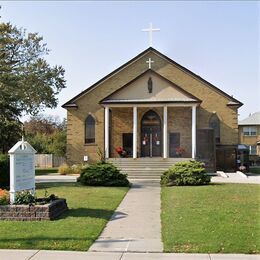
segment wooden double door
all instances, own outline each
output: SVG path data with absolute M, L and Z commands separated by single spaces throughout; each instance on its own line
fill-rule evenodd
M 141 157 L 158 157 L 162 156 L 162 139 L 161 122 L 160 118 L 156 112 L 152 110 L 150 110 L 146 113 L 145 113 L 141 121 Z

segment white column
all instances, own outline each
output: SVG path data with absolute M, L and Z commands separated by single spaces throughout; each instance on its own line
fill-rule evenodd
M 134 159 L 137 158 L 137 108 L 135 105 L 133 108 L 133 157 Z
M 105 158 L 108 159 L 109 157 L 109 107 L 105 107 Z
M 167 126 L 167 106 L 164 106 L 163 109 L 163 158 L 167 158 L 168 156 L 168 143 Z
M 195 159 L 196 155 L 196 107 L 194 104 L 192 107 L 192 158 Z

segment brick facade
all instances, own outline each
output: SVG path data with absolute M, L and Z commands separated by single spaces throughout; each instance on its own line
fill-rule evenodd
M 134 79 L 147 70 L 147 65 L 146 61 L 150 58 L 154 61 L 152 69 L 166 79 L 174 83 L 184 90 L 202 101 L 199 107 L 197 107 L 197 128 L 209 128 L 209 120 L 212 115 L 216 113 L 220 121 L 220 144 L 227 145 L 236 145 L 238 141 L 237 109 L 242 103 L 228 107 L 228 103 L 234 100 L 226 94 L 215 88 L 210 84 L 179 66 L 169 61 L 152 49 L 149 49 L 133 61 L 124 66 L 119 72 L 115 73 L 95 86 L 91 91 L 84 93 L 73 101 L 77 108 L 71 108 L 65 104 L 67 111 L 67 159 L 70 164 L 83 162 L 83 156 L 88 154 L 90 162 L 98 159 L 97 151 L 99 146 L 103 151 L 104 147 L 104 108 L 99 102 Z M 187 152 L 186 156 L 190 156 L 191 152 L 191 107 L 168 107 L 168 133 L 173 132 L 181 132 L 181 144 Z M 111 150 L 111 157 L 116 156 L 114 148 L 118 146 L 122 146 L 122 133 L 133 133 L 133 111 L 131 107 L 112 107 L 111 110 L 112 115 L 111 140 L 112 145 Z M 85 126 L 85 119 L 90 113 L 96 120 L 95 144 L 84 144 Z M 149 109 L 153 108 L 162 119 L 163 110 L 161 106 L 154 109 L 152 103 L 150 108 L 146 107 L 138 107 L 138 146 L 137 148 L 140 152 L 140 124 L 143 114 Z
M 51 202 L 51 203 L 43 205 L 0 205 L 0 220 L 31 221 L 53 220 L 59 216 L 68 209 L 66 201 L 66 199 L 58 199 L 56 200 Z

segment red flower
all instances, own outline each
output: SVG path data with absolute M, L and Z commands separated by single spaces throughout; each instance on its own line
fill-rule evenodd
M 123 149 L 122 147 L 118 147 L 115 149 L 118 154 L 122 154 L 124 150 Z
M 178 147 L 174 150 L 176 150 L 176 154 L 181 154 L 185 152 L 185 149 L 181 147 Z

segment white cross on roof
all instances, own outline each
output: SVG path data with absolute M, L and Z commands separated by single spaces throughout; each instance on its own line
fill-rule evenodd
M 154 28 L 152 27 L 152 23 L 150 23 L 150 27 L 145 29 L 141 29 L 143 30 L 141 31 L 148 32 L 149 38 L 149 45 L 151 48 L 152 44 L 152 33 L 156 31 L 160 31 L 160 29 L 158 28 Z

